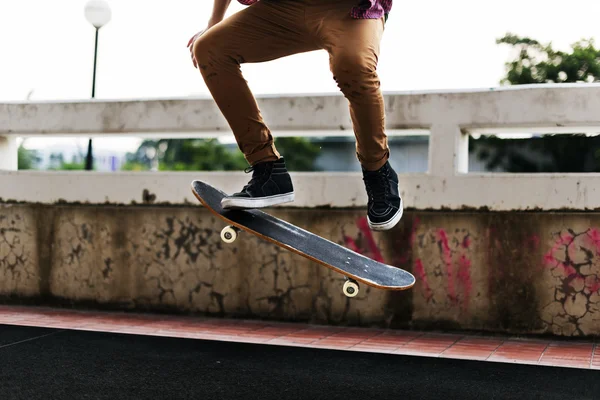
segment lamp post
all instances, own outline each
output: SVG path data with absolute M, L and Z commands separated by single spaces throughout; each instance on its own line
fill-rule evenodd
M 95 27 L 95 38 L 94 57 L 93 70 L 92 93 L 91 97 L 95 98 L 96 71 L 99 30 L 111 20 L 111 11 L 107 2 L 103 0 L 91 0 L 85 5 L 84 12 L 85 16 L 89 23 Z M 88 150 L 86 158 L 85 169 L 88 170 L 92 170 L 93 166 L 92 143 L 91 137 L 88 142 Z

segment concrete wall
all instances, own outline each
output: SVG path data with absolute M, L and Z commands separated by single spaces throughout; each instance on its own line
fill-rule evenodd
M 546 333 L 564 336 L 600 335 L 600 215 L 580 213 L 522 213 L 408 212 L 399 227 L 387 233 L 372 233 L 367 229 L 363 210 L 324 210 L 278 209 L 276 215 L 367 255 L 410 270 L 417 276 L 417 285 L 407 292 L 387 292 L 363 286 L 358 298 L 348 299 L 341 294 L 342 276 L 245 233 L 231 246 L 221 242 L 218 234 L 224 224 L 200 207 L 32 205 L 0 205 L 0 294 L 5 302 L 31 302 L 93 305 L 99 307 L 203 313 L 209 314 L 370 326 L 467 329 L 520 333 Z

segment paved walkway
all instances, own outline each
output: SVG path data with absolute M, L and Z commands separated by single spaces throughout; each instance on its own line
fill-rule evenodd
M 458 359 L 600 370 L 600 344 L 589 340 L 567 340 L 527 339 L 504 336 L 488 336 L 374 329 L 321 326 L 292 323 L 282 323 L 266 321 L 206 318 L 149 314 L 81 311 L 61 309 L 30 307 L 0 306 L 0 325 L 12 325 L 127 334 L 261 344 L 341 350 L 371 353 L 381 353 L 451 359 Z

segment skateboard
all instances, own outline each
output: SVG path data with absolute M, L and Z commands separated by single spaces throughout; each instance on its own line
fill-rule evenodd
M 333 270 L 345 276 L 345 282 L 342 288 L 344 294 L 348 297 L 355 297 L 359 291 L 358 282 L 380 289 L 393 290 L 405 290 L 411 288 L 415 283 L 415 277 L 410 273 L 402 269 L 372 260 L 347 248 L 312 233 L 257 209 L 222 209 L 221 200 L 228 195 L 202 181 L 192 181 L 192 191 L 196 198 L 210 211 L 225 221 L 228 225 L 223 228 L 220 235 L 223 242 L 228 243 L 233 243 L 242 231 L 248 232 Z

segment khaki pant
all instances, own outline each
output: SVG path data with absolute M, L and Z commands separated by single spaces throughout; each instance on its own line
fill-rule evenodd
M 356 139 L 357 156 L 363 167 L 369 170 L 376 170 L 385 164 L 389 156 L 389 151 L 385 129 L 384 103 L 376 70 L 380 48 L 380 42 L 384 29 L 384 19 L 353 19 L 349 14 L 352 7 L 356 6 L 358 0 L 262 0 L 215 25 L 195 41 L 193 51 L 203 78 L 216 103 L 231 127 L 240 149 L 251 166 L 261 161 L 271 161 L 279 158 L 271 133 L 261 115 L 254 97 L 241 73 L 240 64 L 263 62 L 299 53 L 323 49 L 329 53 L 331 70 L 336 83 L 348 101 Z

